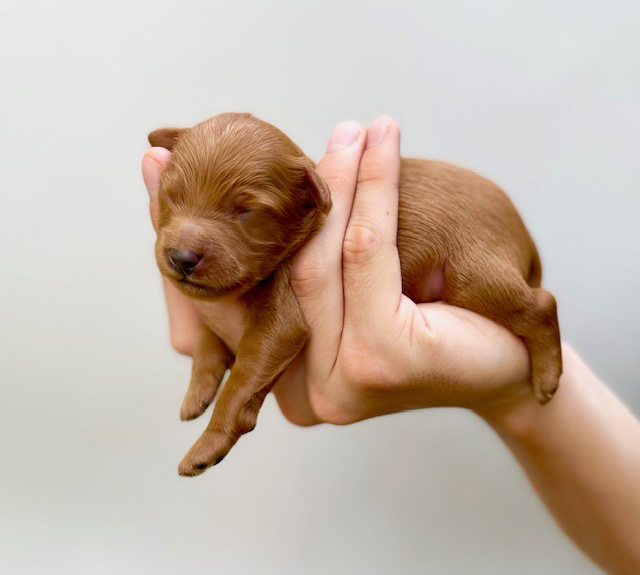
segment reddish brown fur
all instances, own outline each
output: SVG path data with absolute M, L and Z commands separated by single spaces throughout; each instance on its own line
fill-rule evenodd
M 308 340 L 308 329 L 289 283 L 290 258 L 318 230 L 331 206 L 328 190 L 316 174 L 313 163 L 281 131 L 247 114 L 222 114 L 187 130 L 159 130 L 149 135 L 150 143 L 174 151 L 161 180 L 159 230 L 155 253 L 161 271 L 185 294 L 196 299 L 206 324 L 194 357 L 192 377 L 180 416 L 185 420 L 199 416 L 211 402 L 226 368 L 233 365 L 230 376 L 218 399 L 208 427 L 180 464 L 179 473 L 192 476 L 221 461 L 241 435 L 253 429 L 262 403 L 275 381 Z M 555 394 L 562 369 L 555 299 L 540 287 L 541 269 L 536 247 L 511 202 L 497 186 L 467 170 L 435 161 L 403 159 L 401 164 L 398 237 L 404 293 L 417 302 L 433 299 L 433 278 L 443 278 L 442 288 L 435 288 L 443 301 L 480 313 L 503 325 L 524 339 L 532 358 L 532 382 L 537 399 L 544 404 Z M 233 359 L 203 301 L 229 297 L 240 299 L 246 306 L 245 331 Z M 204 255 L 193 272 L 186 278 L 170 267 L 167 254 L 170 248 Z

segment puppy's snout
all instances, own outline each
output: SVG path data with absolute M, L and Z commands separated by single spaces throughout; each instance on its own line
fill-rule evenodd
M 191 274 L 202 258 L 202 256 L 193 252 L 187 251 L 181 251 L 173 249 L 168 250 L 168 257 L 170 265 L 178 272 L 186 276 Z

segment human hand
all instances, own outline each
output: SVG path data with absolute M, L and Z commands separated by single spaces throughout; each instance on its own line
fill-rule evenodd
M 291 282 L 312 334 L 304 354 L 282 377 L 274 390 L 284 414 L 297 423 L 320 421 L 345 424 L 388 413 L 433 406 L 456 406 L 469 408 L 485 415 L 532 395 L 529 383 L 529 356 L 523 343 L 506 329 L 475 313 L 441 303 L 416 304 L 402 294 L 400 263 L 396 242 L 400 156 L 400 133 L 393 120 L 379 117 L 366 131 L 354 122 L 341 124 L 333 134 L 325 156 L 316 169 L 332 191 L 333 207 L 324 226 L 294 259 Z
M 528 393 L 528 355 L 522 343 L 505 329 L 469 311 L 438 303 L 417 305 L 403 295 L 396 242 L 399 160 L 399 131 L 390 119 L 378 119 L 367 132 L 354 122 L 340 125 L 333 135 L 318 171 L 331 188 L 334 206 L 319 234 L 310 240 L 294 260 L 291 283 L 313 334 L 308 346 L 282 376 L 273 391 L 285 416 L 296 424 L 307 425 L 320 422 L 344 424 L 379 415 L 422 407 L 452 405 L 486 412 Z M 164 284 L 169 312 L 172 343 L 180 353 L 191 354 L 201 321 L 193 303 L 165 280 Z M 143 158 L 143 175 L 150 195 L 152 222 L 157 216 L 157 190 L 160 174 L 171 154 L 162 148 L 151 148 Z

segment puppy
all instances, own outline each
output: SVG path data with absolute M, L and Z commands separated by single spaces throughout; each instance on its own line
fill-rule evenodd
M 315 172 L 315 166 L 291 140 L 274 127 L 248 114 L 222 114 L 188 129 L 162 129 L 149 134 L 149 143 L 172 150 L 172 157 L 161 178 L 159 193 L 160 205 L 156 257 L 160 270 L 180 291 L 198 302 L 232 297 L 246 305 L 244 333 L 234 355 L 223 342 L 211 316 L 204 312 L 204 327 L 193 358 L 192 377 L 180 415 L 184 420 L 198 417 L 212 401 L 225 371 L 232 366 L 229 378 L 218 397 L 209 426 L 180 463 L 179 474 L 193 476 L 220 462 L 242 435 L 254 429 L 259 409 L 277 379 L 304 346 L 310 333 L 289 283 L 291 258 L 321 226 L 332 205 L 328 188 Z M 483 315 L 501 324 L 523 339 L 531 356 L 533 393 L 541 404 L 548 402 L 556 391 L 562 370 L 559 330 L 554 296 L 540 288 L 541 266 L 537 250 L 514 206 L 496 185 L 467 170 L 434 161 L 403 158 L 401 166 L 397 244 L 401 263 L 403 292 L 416 303 L 429 299 L 428 277 L 443 277 L 442 301 Z

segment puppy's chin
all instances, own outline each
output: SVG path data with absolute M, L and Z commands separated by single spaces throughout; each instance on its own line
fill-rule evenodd
M 243 292 L 242 284 L 230 286 L 219 286 L 213 287 L 191 281 L 186 278 L 181 278 L 169 277 L 172 284 L 185 295 L 192 298 L 203 300 L 214 300 L 238 296 Z

